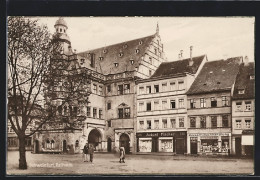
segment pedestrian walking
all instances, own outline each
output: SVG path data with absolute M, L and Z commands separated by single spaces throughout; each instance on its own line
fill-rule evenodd
M 93 163 L 94 150 L 94 146 L 91 144 L 90 143 L 89 148 L 90 162 Z
M 89 148 L 88 143 L 86 143 L 83 149 L 84 158 L 84 162 L 88 162 L 88 160 Z
M 120 147 L 120 161 L 118 162 L 122 163 L 120 162 L 125 163 L 124 158 L 125 160 L 125 148 L 124 147 Z

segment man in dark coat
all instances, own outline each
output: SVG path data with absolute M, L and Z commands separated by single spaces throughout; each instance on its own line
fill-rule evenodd
M 89 147 L 90 161 L 92 164 L 93 162 L 94 148 L 92 144 L 90 144 Z
M 89 148 L 88 143 L 86 143 L 83 149 L 84 157 L 84 162 L 88 162 L 88 160 Z

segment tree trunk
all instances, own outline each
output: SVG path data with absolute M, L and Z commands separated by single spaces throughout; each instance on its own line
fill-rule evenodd
M 19 136 L 19 169 L 27 169 L 26 155 L 25 142 L 25 136 L 21 136 L 20 138 Z

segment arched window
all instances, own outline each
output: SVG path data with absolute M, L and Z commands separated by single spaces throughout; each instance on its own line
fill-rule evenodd
M 53 140 L 51 140 L 51 149 L 54 149 L 54 145 L 55 141 Z
M 64 106 L 64 115 L 67 115 L 67 106 Z
M 50 149 L 50 142 L 48 138 L 46 141 L 46 149 Z

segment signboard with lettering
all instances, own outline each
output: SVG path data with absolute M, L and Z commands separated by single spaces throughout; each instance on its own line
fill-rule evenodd
M 201 136 L 199 137 L 206 136 L 229 136 L 229 133 L 197 133 L 195 134 L 189 134 L 190 137 L 196 137 Z
M 167 137 L 182 136 L 186 136 L 186 132 L 149 132 L 145 133 L 137 133 L 136 136 L 139 137 Z

